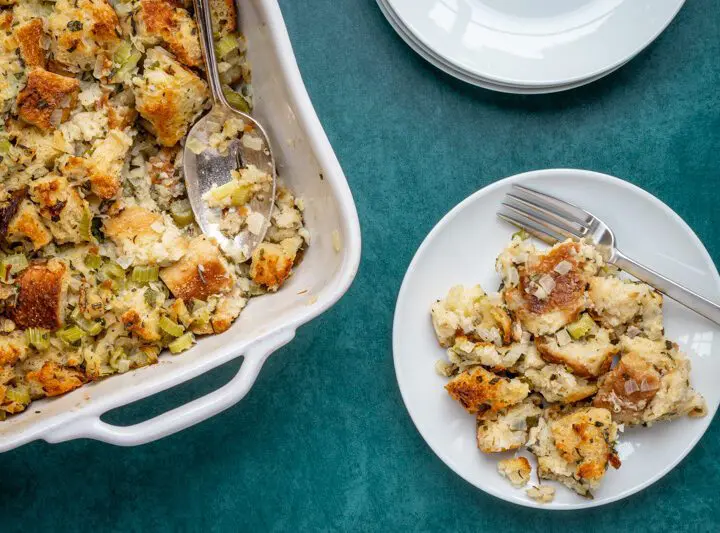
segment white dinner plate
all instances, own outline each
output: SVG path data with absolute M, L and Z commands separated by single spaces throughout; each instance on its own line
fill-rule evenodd
M 616 68 L 631 59 L 651 43 L 664 30 L 684 4 L 683 0 L 386 0 L 387 6 L 392 9 L 401 23 L 419 42 L 460 71 L 498 84 L 536 87 L 565 85 L 592 78 Z
M 415 38 L 402 24 L 398 17 L 387 4 L 387 0 L 376 0 L 381 11 L 398 34 L 412 49 L 432 65 L 446 73 L 460 80 L 485 89 L 512 94 L 546 94 L 560 92 L 580 87 L 598 80 L 610 74 L 624 65 L 624 63 L 590 78 L 563 85 L 542 87 L 528 87 L 499 84 L 461 71 L 445 61 Z
M 450 211 L 427 236 L 410 264 L 398 296 L 393 325 L 393 346 L 395 369 L 403 400 L 417 428 L 434 452 L 453 470 L 473 485 L 495 496 L 521 505 L 551 509 L 574 509 L 598 506 L 629 496 L 661 478 L 686 456 L 708 428 L 720 402 L 720 388 L 716 386 L 720 368 L 720 328 L 669 299 L 665 298 L 664 309 L 666 336 L 680 345 L 692 362 L 691 383 L 707 400 L 709 415 L 700 419 L 685 418 L 656 424 L 649 428 L 633 428 L 621 433 L 618 451 L 623 464 L 619 470 L 610 469 L 592 500 L 584 499 L 558 483 L 545 482 L 557 487 L 554 503 L 542 505 L 527 497 L 523 489 L 515 489 L 497 474 L 497 461 L 513 454 L 484 455 L 477 449 L 475 439 L 475 419 L 445 393 L 446 379 L 436 374 L 433 363 L 446 356 L 435 338 L 430 317 L 430 306 L 455 284 L 480 284 L 487 290 L 496 290 L 500 280 L 494 270 L 495 258 L 508 242 L 515 229 L 498 219 L 495 214 L 504 195 L 514 182 L 527 184 L 581 206 L 607 222 L 615 231 L 619 248 L 633 258 L 715 301 L 720 301 L 720 276 L 704 246 L 685 222 L 666 205 L 642 189 L 616 178 L 588 171 L 563 169 L 528 172 L 499 181 L 475 193 Z

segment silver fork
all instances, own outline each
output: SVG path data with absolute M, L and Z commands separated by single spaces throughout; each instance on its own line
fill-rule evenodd
M 512 192 L 508 192 L 498 215 L 502 219 L 521 228 L 540 239 L 550 244 L 570 238 L 576 240 L 583 238 L 594 244 L 603 257 L 604 261 L 617 267 L 655 288 L 662 293 L 720 326 L 720 306 L 651 269 L 636 262 L 619 251 L 616 246 L 616 240 L 612 231 L 604 222 L 585 210 L 555 197 L 524 186 L 513 184 Z

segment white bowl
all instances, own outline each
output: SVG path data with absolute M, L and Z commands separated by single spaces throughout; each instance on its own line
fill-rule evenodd
M 306 224 L 312 235 L 312 243 L 294 275 L 278 293 L 252 299 L 235 324 L 225 333 L 201 339 L 193 349 L 179 356 L 162 355 L 158 364 L 88 385 L 62 397 L 34 402 L 27 411 L 0 423 L 0 453 L 37 439 L 56 442 L 79 438 L 90 438 L 122 445 L 134 445 L 152 441 L 190 426 L 231 406 L 244 397 L 254 382 L 263 363 L 270 354 L 293 338 L 297 328 L 327 310 L 345 293 L 354 278 L 360 259 L 360 229 L 356 210 L 346 179 L 313 109 L 298 70 L 277 0 L 238 0 L 242 30 L 248 39 L 255 97 L 255 115 L 268 131 L 278 163 L 279 176 L 305 201 Z M 236 377 L 217 391 L 144 422 L 129 427 L 117 427 L 101 421 L 99 417 L 107 411 L 173 387 L 241 355 L 244 361 Z M 333 231 L 340 233 L 341 251 L 334 250 Z
M 660 35 L 684 4 L 683 0 L 388 0 L 387 4 L 410 33 L 445 61 L 467 74 L 500 84 L 538 87 L 566 85 L 594 77 L 618 67 L 638 54 Z
M 495 496 L 517 504 L 548 509 L 575 509 L 602 505 L 625 497 L 646 487 L 670 471 L 695 445 L 709 426 L 720 402 L 720 389 L 716 385 L 720 369 L 720 328 L 667 298 L 664 304 L 666 335 L 677 342 L 692 361 L 691 383 L 707 400 L 709 414 L 704 418 L 659 423 L 649 428 L 636 428 L 622 432 L 618 449 L 623 465 L 619 470 L 609 470 L 593 500 L 584 499 L 557 483 L 554 503 L 542 505 L 529 498 L 522 489 L 515 489 L 497 474 L 497 461 L 513 454 L 484 455 L 477 449 L 475 439 L 475 419 L 450 398 L 443 387 L 447 380 L 435 374 L 434 363 L 445 356 L 434 335 L 430 317 L 430 305 L 456 284 L 480 284 L 488 290 L 497 290 L 499 278 L 494 271 L 494 260 L 516 229 L 495 217 L 501 201 L 513 182 L 521 182 L 580 205 L 608 223 L 615 232 L 619 248 L 633 258 L 715 301 L 720 301 L 720 277 L 706 249 L 685 222 L 666 205 L 642 189 L 616 178 L 592 172 L 566 169 L 530 172 L 499 181 L 473 194 L 448 213 L 427 236 L 410 264 L 398 297 L 393 326 L 393 349 L 396 374 L 404 402 L 417 428 L 433 450 L 448 466 L 473 485 Z

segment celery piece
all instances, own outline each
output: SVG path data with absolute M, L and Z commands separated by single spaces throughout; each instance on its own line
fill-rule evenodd
M 595 324 L 588 314 L 583 314 L 578 320 L 568 325 L 566 329 L 570 335 L 573 339 L 577 340 L 585 336 L 591 331 Z
M 511 240 L 516 238 L 517 237 L 521 239 L 521 240 L 525 240 L 529 238 L 531 236 L 523 229 L 520 230 L 512 234 L 511 239 Z
M 125 270 L 118 264 L 114 262 L 110 261 L 103 266 L 101 271 L 109 278 L 117 280 L 125 280 Z
M 84 260 L 84 264 L 89 268 L 97 270 L 102 266 L 103 262 L 101 257 L 92 253 L 85 256 Z
M 0 154 L 8 154 L 12 146 L 9 140 L 7 139 L 0 139 Z
M 57 332 L 57 336 L 62 340 L 67 343 L 72 344 L 78 341 L 87 335 L 80 327 L 76 326 L 67 327 Z
M 25 405 L 29 404 L 31 399 L 29 389 L 29 387 L 20 385 L 17 385 L 12 387 L 8 387 L 5 393 L 5 399 L 18 404 Z
M 182 228 L 188 225 L 194 221 L 194 215 L 189 203 L 179 201 L 172 204 L 170 210 L 172 218 L 178 227 Z
M 144 284 L 153 281 L 157 281 L 159 277 L 159 268 L 156 266 L 137 266 L 133 268 L 131 276 L 131 280 L 135 282 Z
M 248 113 L 251 111 L 248 103 L 246 99 L 239 93 L 233 90 L 228 87 L 223 88 L 223 94 L 229 105 L 243 112 Z
M 184 327 L 178 324 L 167 317 L 162 317 L 159 322 L 159 327 L 165 332 L 174 337 L 180 337 L 184 331 Z
M 25 254 L 15 254 L 4 257 L 0 263 L 0 279 L 6 281 L 10 279 L 10 276 L 18 273 L 26 268 L 29 264 Z
M 84 209 L 79 223 L 78 230 L 79 234 L 82 239 L 86 241 L 90 241 L 93 239 L 92 230 L 92 215 L 89 209 Z
M 216 41 L 214 46 L 216 55 L 218 59 L 222 59 L 237 48 L 238 46 L 237 36 L 234 34 L 229 34 Z
M 221 202 L 225 199 L 232 196 L 238 186 L 237 182 L 234 180 L 219 186 L 215 187 L 209 191 L 209 195 L 212 200 L 216 202 Z
M 91 336 L 96 336 L 102 332 L 104 328 L 102 323 L 97 321 L 88 320 L 81 316 L 74 319 L 76 324 L 86 333 Z
M 188 332 L 177 338 L 168 345 L 168 347 L 171 353 L 175 354 L 179 353 L 188 349 L 193 345 L 194 339 L 193 334 Z
M 236 189 L 232 192 L 231 197 L 231 204 L 236 207 L 239 207 L 247 204 L 251 200 L 252 196 L 252 185 L 241 184 L 243 185 L 237 185 Z
M 28 343 L 33 346 L 39 351 L 47 349 L 49 346 L 49 331 L 45 329 L 39 328 L 27 328 L 25 332 L 26 339 Z

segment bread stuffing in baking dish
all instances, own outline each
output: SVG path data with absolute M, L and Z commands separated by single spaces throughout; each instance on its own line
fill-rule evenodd
M 562 241 L 548 250 L 538 250 L 524 232 L 518 232 L 495 262 L 502 282 L 497 293 L 487 293 L 479 286 L 454 286 L 445 298 L 431 305 L 432 322 L 440 345 L 447 349 L 447 358 L 435 363 L 438 373 L 451 379 L 444 388 L 465 410 L 476 417 L 476 440 L 482 453 L 518 452 L 525 448 L 536 457 L 538 480 L 556 480 L 583 496 L 592 497 L 609 467 L 620 468 L 620 461 L 615 450 L 623 425 L 644 425 L 685 416 L 700 417 L 707 413 L 705 401 L 690 385 L 690 362 L 674 343 L 664 337 L 661 295 L 645 284 L 620 277 L 617 269 L 604 263 L 600 254 L 587 242 Z M 531 476 L 528 460 L 520 456 L 499 462 L 499 472 L 517 487 L 524 486 Z M 527 494 L 541 502 L 551 501 L 555 491 L 551 487 L 543 485 L 529 488 Z
M 186 193 L 182 171 L 182 150 L 189 127 L 210 105 L 196 26 L 188 3 L 171 0 L 0 0 L 0 418 L 25 410 L 32 400 L 64 394 L 91 381 L 154 363 L 165 348 L 175 355 L 193 346 L 196 336 L 227 331 L 251 297 L 278 290 L 292 273 L 310 239 L 303 221 L 303 203 L 281 184 L 276 189 L 275 209 L 264 241 L 249 258 L 227 255 L 196 226 Z M 234 2 L 212 1 L 216 52 L 226 97 L 232 105 L 246 112 L 251 109 L 252 93 L 244 40 L 237 32 Z M 238 186 L 230 202 L 219 206 L 230 220 L 235 216 L 248 226 L 254 224 L 245 207 L 252 197 L 254 183 L 262 181 L 249 169 L 240 169 L 233 183 Z M 234 124 L 234 135 L 250 135 L 240 124 Z

